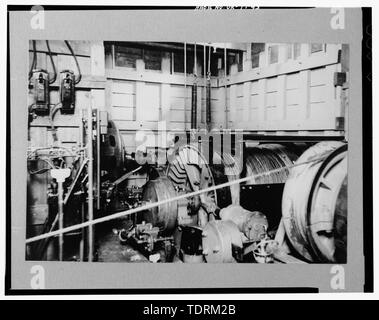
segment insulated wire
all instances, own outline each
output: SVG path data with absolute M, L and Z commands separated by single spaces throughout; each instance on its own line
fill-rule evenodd
M 62 105 L 61 103 L 58 103 L 51 109 L 49 117 L 51 127 L 52 131 L 53 138 L 55 142 L 59 140 L 58 139 L 55 126 L 54 125 L 54 117 L 56 112 L 60 109 L 61 109 Z
M 30 160 L 34 154 L 38 151 L 43 150 L 47 150 L 54 149 L 63 150 L 67 152 L 72 156 L 74 157 L 75 156 L 73 152 L 69 149 L 65 147 L 59 146 L 51 146 L 49 147 L 41 147 L 37 148 L 31 152 L 28 156 L 29 161 Z
M 70 44 L 66 39 L 65 42 L 67 46 L 75 60 L 76 65 L 78 70 L 78 76 L 76 80 L 75 78 L 75 84 L 78 84 L 81 80 L 82 76 L 79 64 L 76 56 Z
M 37 170 L 33 171 L 29 171 L 29 174 L 35 175 L 33 174 L 39 174 L 44 173 L 51 169 L 55 169 L 55 166 L 49 161 L 51 160 L 41 158 L 39 159 L 38 160 L 46 162 L 50 167 L 51 168 L 44 168 Z
M 37 55 L 36 50 L 36 41 L 34 40 L 32 40 L 33 46 L 33 58 L 29 73 L 29 80 L 30 80 L 32 76 L 32 72 L 35 67 L 37 61 L 36 56 Z
M 49 80 L 49 84 L 51 84 L 55 82 L 57 77 L 57 74 L 56 69 L 52 55 L 49 44 L 49 42 L 50 41 L 46 40 L 46 44 L 48 51 L 48 55 L 49 55 L 52 66 L 53 67 L 54 75 L 53 79 L 51 79 Z

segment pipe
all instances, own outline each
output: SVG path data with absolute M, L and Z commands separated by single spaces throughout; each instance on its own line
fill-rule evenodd
M 59 227 L 59 230 L 62 230 L 64 227 L 64 220 L 63 201 L 63 182 L 59 181 L 57 181 L 58 187 L 58 215 L 59 219 L 58 223 Z M 63 261 L 63 253 L 64 247 L 63 249 L 64 243 L 64 234 L 62 233 L 60 234 L 59 235 L 59 261 Z
M 196 42 L 194 45 L 194 74 L 196 78 L 197 76 L 197 57 L 196 46 Z
M 81 230 L 82 235 L 79 246 L 79 250 L 80 260 L 81 262 L 84 261 L 84 248 L 85 234 L 85 230 L 83 227 Z M 81 221 L 83 224 L 85 217 L 85 203 L 83 200 L 81 208 Z
M 206 90 L 207 77 L 206 73 L 207 75 L 206 68 L 206 45 L 204 45 L 203 56 L 203 70 L 204 80 L 204 84 L 203 88 L 202 95 L 204 94 L 204 90 Z M 204 122 L 204 118 L 202 118 L 202 122 Z M 206 123 L 206 118 L 205 121 Z
M 79 145 L 82 150 L 84 146 L 84 126 L 83 122 L 84 116 L 84 110 L 82 109 L 80 110 L 81 114 L 81 119 L 79 128 L 80 132 L 79 139 Z M 85 229 L 83 228 L 82 227 L 81 232 L 82 233 L 79 248 L 80 261 L 84 261 L 84 249 L 85 233 Z M 82 198 L 81 211 L 81 221 L 83 224 L 85 217 L 85 202 Z M 84 159 L 83 151 L 82 153 L 81 151 L 80 156 L 82 159 L 82 165 L 84 169 L 83 161 L 84 162 L 83 157 Z M 77 176 L 77 178 L 79 178 L 81 169 L 79 172 Z M 88 159 L 85 159 L 85 163 L 87 163 Z
M 128 178 L 133 174 L 137 172 L 141 169 L 142 169 L 142 166 L 140 166 L 135 169 L 125 174 L 121 177 L 112 183 L 116 186 L 124 181 Z
M 233 185 L 238 184 L 249 181 L 252 177 L 246 177 L 234 180 L 214 186 L 189 193 L 184 194 L 168 199 L 147 204 L 143 206 L 120 212 L 83 223 L 67 227 L 62 230 L 59 230 L 46 234 L 39 235 L 28 239 L 24 242 L 27 244 L 46 238 L 58 235 L 58 234 L 73 231 L 82 228 L 101 223 L 119 218 L 137 213 L 142 211 L 151 209 L 165 204 L 171 202 L 178 201 L 204 193 L 206 193 Z M 254 175 L 254 178 L 271 174 L 275 172 L 278 172 L 292 168 L 302 166 L 309 163 L 316 163 L 324 160 L 326 156 L 316 158 L 303 162 L 299 162 L 287 167 L 283 167 L 279 168 L 266 172 L 264 172 Z
M 97 182 L 96 180 L 97 190 L 96 200 L 97 206 L 97 210 L 100 210 L 100 192 L 101 182 L 100 161 L 101 159 L 100 154 L 101 150 L 100 149 L 101 145 L 100 136 L 100 111 L 98 108 L 96 118 L 97 122 L 96 123 L 97 134 L 96 141 L 96 149 L 97 147 L 96 154 L 96 159 L 97 163 L 96 168 L 96 174 Z
M 197 129 L 197 85 L 195 82 L 192 87 L 192 96 L 191 115 L 191 129 Z
M 197 59 L 196 48 L 196 44 L 195 42 L 194 49 L 194 71 L 193 69 L 195 79 L 192 88 L 192 96 L 191 115 L 191 129 L 197 129 L 197 82 L 196 84 L 197 78 Z
M 227 103 L 227 55 L 226 44 L 225 42 L 224 49 L 224 78 L 225 96 L 225 129 L 229 128 L 228 127 L 228 120 Z
M 87 122 L 87 140 L 88 174 L 88 222 L 92 222 L 93 218 L 93 146 L 92 141 L 93 143 L 92 134 L 93 134 L 92 129 L 92 112 L 93 96 L 91 102 L 88 107 Z M 90 224 L 88 230 L 88 261 L 91 262 L 93 261 L 93 226 L 94 225 Z
M 211 87 L 210 76 L 208 76 L 206 87 L 206 123 L 208 127 L 208 131 L 211 123 Z

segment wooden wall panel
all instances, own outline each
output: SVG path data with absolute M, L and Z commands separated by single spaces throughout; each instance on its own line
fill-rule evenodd
M 77 146 L 79 141 L 79 126 L 81 122 L 82 114 L 82 110 L 86 110 L 91 103 L 91 99 L 93 99 L 93 105 L 98 108 L 105 109 L 106 105 L 105 96 L 105 85 L 103 56 L 104 52 L 102 42 L 76 41 L 70 41 L 70 44 L 77 56 L 82 74 L 82 81 L 76 86 L 75 95 L 75 110 L 74 114 L 61 114 L 61 111 L 56 112 L 54 119 L 54 124 L 57 129 L 58 145 L 69 147 Z M 28 219 L 31 224 L 35 225 L 43 223 L 47 216 L 47 186 L 51 180 L 50 173 L 39 175 L 28 175 Z M 57 80 L 49 87 L 50 103 L 50 108 L 59 102 L 59 75 L 60 71 L 69 69 L 73 71 L 76 76 L 78 73 L 74 59 L 71 55 L 64 41 L 49 41 L 54 62 L 57 69 Z M 28 145 L 31 147 L 48 147 L 54 145 L 52 134 L 50 121 L 48 116 L 37 116 L 30 124 Z M 51 77 L 53 74 L 52 64 L 48 55 L 45 41 L 36 40 L 37 56 L 37 68 L 47 69 Z M 29 43 L 29 68 L 32 62 L 33 54 L 32 40 Z M 32 104 L 32 91 L 29 90 L 28 102 Z

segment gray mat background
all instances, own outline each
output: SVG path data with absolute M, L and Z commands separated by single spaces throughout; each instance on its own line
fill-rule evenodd
M 44 267 L 46 289 L 91 289 L 112 288 L 116 289 L 157 288 L 296 287 L 316 287 L 325 292 L 334 292 L 330 286 L 332 265 L 310 264 L 300 265 L 218 264 L 131 264 L 111 263 L 45 262 L 25 261 L 26 191 L 27 172 L 26 165 L 27 135 L 27 101 L 28 41 L 32 39 L 153 41 L 240 42 L 301 42 L 346 43 L 350 45 L 350 94 L 348 131 L 349 149 L 349 181 L 348 200 L 348 262 L 345 266 L 345 291 L 363 291 L 364 271 L 363 246 L 361 110 L 362 104 L 361 44 L 362 34 L 362 17 L 360 8 L 345 9 L 345 30 L 332 30 L 330 23 L 333 13 L 327 8 L 317 9 L 292 9 L 200 11 L 188 10 L 94 11 L 45 11 L 45 30 L 33 30 L 30 25 L 31 11 L 10 12 L 10 78 L 11 93 L 9 110 L 11 115 L 11 161 L 11 289 L 30 289 L 31 269 L 36 264 Z

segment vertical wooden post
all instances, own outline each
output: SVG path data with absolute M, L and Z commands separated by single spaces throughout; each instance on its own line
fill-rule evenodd
M 161 121 L 166 121 L 166 128 L 169 128 L 170 116 L 170 92 L 171 88 L 170 84 L 166 83 L 162 83 L 161 86 L 161 118 L 160 116 Z
M 277 108 L 278 116 L 278 120 L 275 124 L 276 129 L 279 130 L 284 129 L 286 114 L 286 75 L 279 75 L 277 79 L 276 108 Z
M 258 80 L 258 129 L 260 129 L 266 125 L 266 82 L 267 80 L 265 78 L 263 79 Z
M 301 114 L 299 114 L 299 119 L 296 119 L 299 127 L 298 129 L 302 129 L 306 128 L 306 125 L 308 121 L 309 115 L 310 109 L 309 111 L 310 105 L 309 101 L 310 81 L 310 71 L 308 70 L 304 70 L 299 73 L 299 104 L 301 109 Z
M 248 123 L 248 122 L 250 118 L 250 109 L 249 111 L 250 106 L 251 88 L 251 83 L 252 82 L 248 81 L 243 84 L 243 120 L 241 124 L 244 123 L 242 124 Z M 246 124 L 242 126 L 245 128 L 247 128 Z
M 238 85 L 232 85 L 231 84 L 229 93 L 230 95 L 229 99 L 230 103 L 229 107 L 230 113 L 230 128 L 233 129 L 235 128 L 236 122 L 237 111 L 236 101 L 236 86 Z

